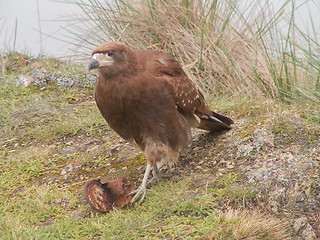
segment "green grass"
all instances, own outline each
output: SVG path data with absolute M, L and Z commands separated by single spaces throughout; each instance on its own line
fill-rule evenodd
M 89 131 L 93 124 L 100 125 L 104 123 L 102 120 L 99 122 L 95 121 L 101 117 L 96 110 L 95 104 L 92 100 L 89 104 L 86 100 L 85 106 L 78 104 L 77 109 L 70 111 L 70 107 L 72 103 L 68 103 L 68 100 L 79 99 L 87 93 L 78 94 L 80 93 L 76 89 L 67 91 L 63 90 L 57 90 L 55 96 L 50 95 L 51 89 L 46 89 L 41 91 L 30 88 L 23 88 L 12 85 L 10 86 L 2 86 L 1 90 L 5 93 L 0 96 L 2 104 L 2 114 L 0 120 L 2 123 L 6 122 L 6 126 L 2 129 L 3 133 L 2 137 L 7 138 L 13 138 L 19 134 L 23 139 L 35 139 L 35 141 L 44 141 L 47 139 L 56 139 L 62 134 L 68 134 L 73 135 L 80 131 L 83 126 L 87 126 L 87 130 Z M 84 114 L 89 116 L 87 118 L 83 118 Z M 35 102 L 36 104 L 30 104 L 30 102 Z
M 286 221 L 282 221 L 269 214 L 255 209 L 256 199 L 253 186 L 244 184 L 242 177 L 236 169 L 225 170 L 219 173 L 219 168 L 206 167 L 206 162 L 217 157 L 225 151 L 224 144 L 217 141 L 205 146 L 191 158 L 196 162 L 204 162 L 200 169 L 189 166 L 183 169 L 181 175 L 159 183 L 149 190 L 146 201 L 141 205 L 120 209 L 104 214 L 94 213 L 84 199 L 83 187 L 89 179 L 105 177 L 110 178 L 127 177 L 132 184 L 143 175 L 138 168 L 146 162 L 142 154 L 130 148 L 125 148 L 117 135 L 108 129 L 93 100 L 93 85 L 84 87 L 60 88 L 52 83 L 43 88 L 32 85 L 25 87 L 16 85 L 14 80 L 21 74 L 26 74 L 34 69 L 29 65 L 22 65 L 4 76 L 0 90 L 1 121 L 0 154 L 0 192 L 3 197 L 0 200 L 0 239 L 67 239 L 90 239 L 94 238 L 113 239 L 125 239 L 140 238 L 157 239 L 161 238 L 238 239 L 249 237 L 267 239 L 280 239 L 279 235 L 284 236 L 288 233 Z M 266 103 L 258 103 L 251 100 L 240 100 L 234 97 L 227 99 L 221 99 L 214 102 L 215 109 L 237 119 L 247 118 L 246 122 L 240 120 L 234 136 L 250 136 L 257 127 L 268 123 L 268 119 L 274 118 L 274 129 L 282 129 L 278 134 L 291 134 L 305 141 L 310 141 L 317 138 L 316 118 L 310 113 L 316 111 L 316 107 L 311 104 L 303 110 L 293 105 L 287 111 L 288 117 L 293 112 L 301 115 L 307 124 L 299 127 L 299 132 L 285 115 L 277 117 L 285 105 L 270 101 Z M 68 64 L 61 70 L 55 68 L 56 60 L 39 59 L 31 63 L 36 68 L 45 68 L 49 76 L 55 71 L 65 71 L 69 77 L 69 69 L 79 76 L 82 70 L 80 66 Z M 120 148 L 112 154 L 114 146 Z M 72 150 L 83 145 L 80 150 Z M 280 126 L 288 122 L 285 128 Z
M 241 218 L 234 218 L 233 222 L 220 220 L 219 211 L 215 210 L 216 203 L 226 200 L 216 193 L 224 188 L 227 192 L 231 183 L 221 186 L 220 181 L 207 182 L 204 186 L 194 187 L 195 178 L 188 177 L 174 181 L 161 183 L 148 192 L 148 200 L 142 205 L 136 205 L 131 208 L 117 209 L 107 214 L 87 213 L 86 218 L 76 218 L 74 214 L 89 208 L 78 201 L 77 195 L 67 187 L 62 188 L 57 184 L 32 186 L 23 191 L 17 193 L 2 201 L 1 206 L 1 230 L 0 237 L 4 239 L 23 239 L 27 238 L 40 239 L 44 238 L 49 239 L 57 238 L 88 239 L 103 237 L 105 239 L 127 239 L 148 237 L 149 239 L 168 238 L 197 238 L 202 239 L 214 233 L 224 236 L 233 234 L 238 227 L 236 223 L 241 223 Z M 228 233 L 222 233 L 219 225 L 228 224 Z M 278 233 L 285 234 L 286 228 L 284 224 Z M 206 175 L 200 175 L 196 178 L 207 179 Z M 268 237 L 268 230 L 264 229 L 264 236 Z M 242 197 L 247 197 L 245 190 Z M 261 214 L 259 218 L 265 218 Z M 218 189 L 215 185 L 219 185 Z
M 161 182 L 148 191 L 147 198 L 143 204 L 102 214 L 93 211 L 84 199 L 83 187 L 89 179 L 105 177 L 111 178 L 126 177 L 132 183 L 141 177 L 140 167 L 145 161 L 143 155 L 126 146 L 106 125 L 97 108 L 93 98 L 94 86 L 86 81 L 92 77 L 83 66 L 54 59 L 38 59 L 16 53 L 1 54 L 0 103 L 0 218 L 0 239 L 158 239 L 282 239 L 291 233 L 286 216 L 270 214 L 269 209 L 258 208 L 255 187 L 247 184 L 237 169 L 220 166 L 205 165 L 230 155 L 229 148 L 233 141 L 247 140 L 258 128 L 269 127 L 279 142 L 278 148 L 284 149 L 292 144 L 313 145 L 319 141 L 319 79 L 318 42 L 310 35 L 305 35 L 294 24 L 294 14 L 291 19 L 290 31 L 281 41 L 276 30 L 278 20 L 284 7 L 265 20 L 247 18 L 238 10 L 237 1 L 203 1 L 203 6 L 196 1 L 150 1 L 116 0 L 113 11 L 107 2 L 93 0 L 88 3 L 79 2 L 90 19 L 76 35 L 86 53 L 90 53 L 96 45 L 107 40 L 118 40 L 137 48 L 160 49 L 168 51 L 180 61 L 186 71 L 205 93 L 210 107 L 237 120 L 230 142 L 219 139 L 204 146 L 187 157 L 192 165 L 182 167 L 182 174 Z M 15 83 L 22 76 L 27 76 L 34 70 L 44 69 L 45 76 L 56 80 L 62 77 L 79 80 L 81 87 L 60 87 L 54 81 L 42 86 L 31 85 L 24 87 Z M 305 42 L 294 41 L 302 37 Z M 248 161 L 255 157 L 248 155 Z

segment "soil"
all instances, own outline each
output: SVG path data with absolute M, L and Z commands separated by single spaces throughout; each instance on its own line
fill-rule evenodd
M 238 172 L 241 176 L 241 180 L 235 184 L 248 186 L 255 193 L 255 201 L 250 203 L 255 206 L 282 218 L 289 219 L 296 239 L 320 239 L 320 173 L 319 169 L 320 159 L 320 136 L 316 134 L 311 137 L 303 131 L 305 120 L 302 116 L 291 115 L 288 113 L 286 117 L 288 123 L 295 126 L 296 131 L 292 133 L 275 129 L 272 117 L 255 124 L 254 116 L 242 116 L 235 120 L 234 128 L 222 134 L 211 135 L 200 130 L 194 130 L 192 141 L 185 152 L 181 154 L 180 160 L 170 171 L 177 174 L 195 174 L 199 172 L 208 172 L 214 175 L 224 174 L 230 172 Z M 105 127 L 103 136 L 88 136 L 84 134 L 75 138 L 71 138 L 67 140 L 70 144 L 65 145 L 66 139 L 59 139 L 52 148 L 52 152 L 58 152 L 64 156 L 80 152 L 100 153 L 113 160 L 113 165 L 88 166 L 89 177 L 93 179 L 106 173 L 111 174 L 121 169 L 132 173 L 131 182 L 140 178 L 144 168 L 144 159 L 141 153 L 132 146 L 120 138 L 112 131 Z M 41 69 L 32 71 L 30 75 L 34 84 L 40 88 L 54 81 L 58 87 L 82 87 L 85 83 L 66 78 L 57 73 L 47 75 Z M 61 173 L 59 178 L 49 176 L 45 181 L 59 181 L 65 178 L 79 179 L 80 166 L 75 163 L 69 163 Z M 26 85 L 31 84 L 29 80 L 22 77 L 17 80 L 19 85 Z M 85 84 L 95 84 L 92 75 Z M 108 145 L 111 139 L 112 144 Z

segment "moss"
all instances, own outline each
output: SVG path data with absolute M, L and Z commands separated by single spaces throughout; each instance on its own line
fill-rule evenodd
M 290 133 L 301 143 L 312 141 L 314 146 L 318 140 L 318 125 L 307 119 L 314 109 L 302 110 L 298 107 L 285 115 L 288 107 L 269 103 L 258 103 L 253 107 L 250 101 L 229 98 L 228 104 L 222 100 L 215 102 L 217 108 L 230 113 L 236 121 L 233 130 L 216 139 L 200 133 L 199 138 L 191 143 L 188 153 L 181 157 L 176 167 L 172 179 L 161 182 L 148 191 L 146 201 L 141 205 L 136 205 L 130 208 L 119 209 L 104 215 L 92 212 L 84 199 L 83 188 L 88 179 L 114 178 L 125 177 L 132 183 L 142 177 L 141 166 L 146 165 L 144 155 L 125 143 L 106 125 L 97 108 L 93 98 L 93 87 L 85 88 L 60 88 L 53 85 L 43 88 L 31 85 L 27 87 L 16 86 L 13 82 L 0 85 L 1 130 L 0 143 L 0 191 L 3 196 L 0 200 L 0 239 L 22 238 L 55 238 L 90 239 L 94 236 L 111 239 L 116 237 L 120 239 L 143 238 L 203 238 L 210 236 L 230 236 L 241 223 L 241 213 L 237 217 L 219 221 L 219 217 L 225 212 L 218 209 L 236 208 L 241 209 L 256 206 L 255 186 L 249 185 L 236 166 L 229 169 L 225 162 L 245 164 L 256 159 L 256 154 L 237 157 L 234 144 L 252 135 L 255 130 L 266 125 L 272 127 L 279 139 Z M 75 76 L 83 74 L 81 67 L 48 60 L 42 65 L 41 61 L 32 63 L 38 68 L 45 67 L 53 70 L 77 72 Z M 301 124 L 294 127 L 287 116 L 298 115 L 301 111 L 304 115 Z M 312 193 L 317 194 L 318 186 L 315 180 L 310 189 Z M 6 81 L 17 77 L 14 72 L 4 77 Z M 32 71 L 22 66 L 20 71 Z

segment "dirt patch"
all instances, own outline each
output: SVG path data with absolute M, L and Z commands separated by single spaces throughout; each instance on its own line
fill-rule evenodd
M 186 151 L 181 155 L 180 160 L 172 170 L 178 176 L 195 174 L 202 172 L 212 172 L 213 176 L 217 176 L 230 172 L 236 172 L 242 175 L 241 181 L 235 184 L 249 187 L 254 193 L 256 206 L 265 211 L 289 220 L 296 236 L 306 239 L 315 239 L 320 237 L 319 218 L 320 206 L 319 195 L 320 197 L 319 167 L 320 151 L 318 147 L 320 143 L 319 137 L 311 138 L 313 140 L 306 141 L 307 136 L 301 136 L 300 142 L 287 141 L 287 135 L 279 135 L 272 131 L 273 125 L 257 126 L 250 136 L 244 137 L 238 132 L 249 132 L 245 127 L 237 125 L 232 130 L 220 135 L 211 135 L 200 130 L 193 130 L 193 139 Z M 124 171 L 128 176 L 135 171 L 135 176 L 129 180 L 134 181 L 142 177 L 144 167 L 140 168 L 133 163 L 139 155 L 139 151 L 112 133 L 109 137 L 113 138 L 111 145 L 103 150 L 107 157 L 106 161 L 111 161 L 108 174 L 117 171 Z M 90 151 L 99 151 L 99 141 L 92 139 L 78 145 L 59 150 L 64 155 L 82 151 L 93 144 L 98 148 L 90 147 Z M 144 160 L 140 159 L 139 166 L 143 166 Z
M 194 132 L 194 137 L 186 155 L 182 156 L 182 164 L 180 163 L 179 167 L 183 172 L 187 169 L 191 172 L 196 170 L 217 172 L 216 174 L 227 172 L 239 172 L 243 177 L 240 184 L 248 186 L 252 189 L 255 194 L 256 201 L 258 206 L 266 211 L 285 218 L 290 219 L 296 235 L 304 239 L 315 239 L 320 237 L 320 220 L 319 216 L 320 208 L 319 166 L 320 162 L 320 141 L 318 133 L 314 133 L 313 137 L 309 137 L 304 134 L 300 133 L 299 141 L 288 141 L 288 134 L 279 135 L 272 131 L 273 125 L 266 125 L 262 127 L 257 126 L 251 135 L 247 137 L 243 137 L 239 132 L 248 132 L 247 128 L 237 124 L 232 130 L 223 135 L 217 137 L 206 134 L 199 131 Z
M 320 131 L 317 123 L 319 114 L 316 110 L 304 111 L 302 115 L 296 111 L 279 112 L 269 113 L 259 109 L 260 119 L 253 115 L 240 113 L 232 116 L 236 121 L 233 129 L 222 134 L 211 135 L 200 130 L 194 130 L 192 141 L 185 152 L 181 153 L 180 160 L 171 171 L 180 176 L 210 173 L 212 178 L 196 180 L 195 187 L 206 187 L 206 184 L 213 184 L 217 177 L 230 173 L 235 173 L 241 176 L 234 184 L 234 188 L 240 188 L 244 186 L 251 189 L 254 194 L 254 202 L 255 206 L 276 216 L 290 221 L 292 230 L 297 238 L 308 239 L 320 239 L 320 159 Z M 77 121 L 92 114 L 93 102 L 92 95 L 84 92 L 79 95 L 71 94 L 60 99 L 65 101 L 65 105 L 46 107 L 49 102 L 56 99 L 55 92 L 46 91 L 49 96 L 35 94 L 34 101 L 30 101 L 30 107 L 16 110 L 7 118 L 12 117 L 19 120 L 26 125 L 41 124 L 60 121 L 62 113 L 80 130 L 73 132 L 65 125 L 66 130 L 53 129 L 49 136 L 56 136 L 49 141 L 38 141 L 31 138 L 27 143 L 22 142 L 21 135 L 0 140 L 4 158 L 25 148 L 31 148 L 34 144 L 51 150 L 47 157 L 51 162 L 43 165 L 45 170 L 40 169 L 37 177 L 27 180 L 33 184 L 49 184 L 58 183 L 62 186 L 75 186 L 76 191 L 81 191 L 86 182 L 91 179 L 125 177 L 132 183 L 141 178 L 144 170 L 145 159 L 141 152 L 119 137 L 107 127 L 105 122 L 95 125 L 96 117 L 89 124 Z M 38 67 L 29 74 L 30 85 L 39 88 L 47 87 L 51 84 L 60 89 L 67 88 L 81 88 L 94 83 L 94 76 L 84 76 L 84 81 L 66 77 L 62 73 L 48 72 Z M 237 205 L 227 201 L 217 205 L 218 209 L 225 210 L 227 206 L 236 207 Z M 32 166 L 28 166 L 24 174 L 32 171 Z M 241 206 L 250 208 L 248 203 Z M 33 136 L 32 130 L 28 136 Z M 51 219 L 46 224 L 51 225 Z M 81 113 L 84 108 L 87 112 Z M 51 165 L 56 167 L 51 170 Z M 79 195 L 83 196 L 82 191 Z

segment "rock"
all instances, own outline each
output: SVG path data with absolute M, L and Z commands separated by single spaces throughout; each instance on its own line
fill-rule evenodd
M 25 86 L 25 87 L 30 85 L 32 84 L 40 88 L 44 88 L 48 85 L 53 84 L 60 88 L 64 88 L 85 87 L 91 84 L 91 86 L 95 85 L 96 79 L 96 77 L 91 74 L 86 74 L 83 80 L 75 77 L 76 78 L 70 77 L 65 77 L 62 72 L 57 72 L 49 73 L 43 68 L 37 68 L 32 70 L 29 74 L 24 76 L 20 76 L 16 81 L 17 85 Z
M 91 148 L 87 149 L 88 150 L 86 151 L 91 153 L 97 151 L 100 147 L 98 144 L 97 146 L 95 146 Z
M 249 156 L 249 155 L 262 149 L 266 147 L 273 147 L 274 145 L 274 134 L 267 128 L 261 128 L 263 129 L 258 129 L 254 131 L 254 133 L 250 136 L 235 143 L 237 147 L 238 152 L 237 153 L 237 157 L 245 156 Z
M 82 212 L 78 212 L 80 213 L 76 213 L 71 217 L 74 219 L 84 219 L 86 217 L 86 213 Z
M 61 174 L 62 175 L 66 175 L 67 173 L 72 172 L 74 168 L 74 164 L 70 163 L 61 171 L 60 175 Z
M 303 217 L 296 219 L 293 225 L 294 230 L 296 234 L 297 235 L 301 237 L 302 239 L 307 240 L 311 240 L 316 239 L 316 236 L 314 232 L 313 231 L 312 227 L 308 222 L 307 218 L 306 217 Z
M 319 202 L 320 190 L 320 173 L 319 148 L 315 149 L 315 145 L 319 145 L 319 139 L 317 138 L 309 142 L 302 138 L 303 135 L 299 135 L 293 142 L 287 140 L 293 136 L 287 136 L 283 133 L 280 135 L 276 135 L 270 130 L 272 126 L 266 126 L 261 128 L 257 127 L 250 136 L 250 128 L 231 130 L 232 136 L 229 137 L 228 151 L 220 155 L 219 162 L 231 161 L 235 169 L 239 170 L 242 176 L 244 176 L 247 184 L 251 186 L 260 207 L 265 208 L 274 213 L 290 218 L 295 218 L 299 216 L 300 220 L 295 221 L 295 232 L 294 239 L 317 239 L 320 235 L 319 218 L 320 206 Z M 222 166 L 224 170 L 228 170 L 227 164 Z M 216 168 L 217 172 L 216 175 L 220 174 L 220 169 Z M 230 160 L 224 156 L 231 154 Z
M 31 77 L 27 76 L 21 76 L 17 79 L 16 80 L 16 84 L 20 86 L 26 87 L 30 85 L 32 82 L 33 81 Z
M 303 191 L 297 196 L 296 201 L 297 202 L 303 202 L 307 199 L 307 195 L 306 195 L 305 191 Z
M 68 156 L 67 155 L 76 153 L 82 150 L 78 147 L 67 147 L 69 148 L 61 149 L 54 149 L 53 152 L 57 152 L 64 156 Z
M 250 154 L 254 149 L 254 147 L 250 144 L 246 144 L 248 145 L 238 145 L 238 157 L 242 156 L 246 156 L 250 155 Z
M 41 69 L 35 69 L 30 72 L 30 74 L 29 74 L 32 79 L 33 84 L 41 88 L 45 87 L 48 83 L 48 79 L 46 77 L 47 74 L 45 69 L 43 68 L 39 68 Z
M 264 147 L 265 146 L 273 147 L 274 145 L 274 134 L 270 131 L 272 130 L 265 128 L 261 128 L 263 129 L 258 129 L 254 131 L 253 135 L 254 139 L 253 144 L 257 149 L 260 149 Z

